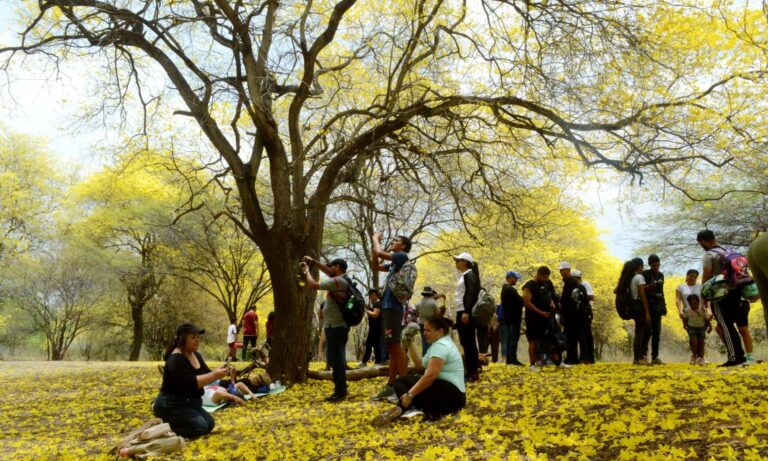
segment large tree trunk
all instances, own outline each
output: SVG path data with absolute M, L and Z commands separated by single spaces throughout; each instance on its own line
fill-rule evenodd
M 285 382 L 304 382 L 307 378 L 307 367 L 310 357 L 310 342 L 314 303 L 316 292 L 300 285 L 298 276 L 300 272 L 299 265 L 300 259 L 305 255 L 317 255 L 317 250 L 307 245 L 310 239 L 292 239 L 283 234 L 270 239 L 272 244 L 265 246 L 262 250 L 270 275 L 273 291 L 275 315 L 275 325 L 268 370 L 273 379 L 281 379 Z
M 144 327 L 143 314 L 143 305 L 136 306 L 131 306 L 131 314 L 133 322 L 133 339 L 129 361 L 138 361 L 140 356 L 141 349 L 143 342 L 143 331 Z

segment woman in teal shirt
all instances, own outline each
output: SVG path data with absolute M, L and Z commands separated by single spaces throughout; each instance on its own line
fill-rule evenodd
M 400 376 L 393 385 L 399 401 L 397 406 L 390 411 L 376 418 L 373 423 L 382 424 L 397 418 L 407 409 L 412 407 L 421 410 L 427 417 L 434 418 L 458 411 L 466 406 L 466 399 L 464 377 L 464 369 L 461 355 L 450 336 L 450 323 L 444 317 L 433 317 L 426 320 L 424 326 L 424 333 L 430 345 L 423 359 L 426 369 L 422 376 L 414 375 Z

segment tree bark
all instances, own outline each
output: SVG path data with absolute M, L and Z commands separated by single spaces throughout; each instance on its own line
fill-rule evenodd
M 129 361 L 138 361 L 140 356 L 141 348 L 143 341 L 144 320 L 143 317 L 143 305 L 133 305 L 131 308 L 131 315 L 133 322 L 133 339 L 131 348 L 131 352 L 129 357 Z
M 284 382 L 306 382 L 308 362 L 310 358 L 310 337 L 316 291 L 307 289 L 299 284 L 299 262 L 301 257 L 308 254 L 316 255 L 318 251 L 311 251 L 304 241 L 298 241 L 288 238 L 284 234 L 270 239 L 271 245 L 262 246 L 264 257 L 268 267 L 272 283 L 275 312 L 275 328 L 268 369 L 269 374 L 275 379 L 280 379 Z

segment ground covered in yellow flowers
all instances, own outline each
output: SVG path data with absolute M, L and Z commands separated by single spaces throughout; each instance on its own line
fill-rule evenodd
M 188 443 L 183 459 L 215 460 L 378 459 L 605 459 L 768 459 L 768 364 L 736 369 L 682 365 L 639 367 L 624 364 L 600 364 L 564 370 L 546 369 L 536 375 L 521 367 L 494 365 L 486 369 L 481 382 L 468 386 L 468 409 L 434 423 L 419 419 L 401 420 L 381 431 L 368 424 L 374 416 L 389 408 L 389 404 L 374 402 L 369 398 L 384 381 L 377 379 L 350 383 L 350 399 L 338 405 L 321 402 L 332 390 L 331 382 L 315 382 L 294 386 L 286 392 L 215 413 L 216 427 L 210 436 Z M 4 393 L 0 406 L 0 459 L 115 459 L 107 452 L 121 435 L 151 416 L 150 404 L 161 382 L 154 363 L 84 363 L 0 362 L 0 385 Z

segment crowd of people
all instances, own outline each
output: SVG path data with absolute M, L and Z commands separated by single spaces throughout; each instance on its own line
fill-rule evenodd
M 508 365 L 524 365 L 518 359 L 518 344 L 523 324 L 528 343 L 528 369 L 533 373 L 550 364 L 563 368 L 596 362 L 592 330 L 594 289 L 568 261 L 559 263 L 560 285 L 557 289 L 547 266 L 540 266 L 518 292 L 522 275 L 513 269 L 506 272 L 498 306 L 490 323 L 477 316 L 478 306 L 486 302 L 477 261 L 467 252 L 452 257 L 457 275 L 454 297 L 454 317 L 449 319 L 445 304 L 446 296 L 426 285 L 417 304 L 411 303 L 416 276 L 415 266 L 408 255 L 412 243 L 406 236 L 398 236 L 386 251 L 381 246 L 379 233 L 373 235 L 373 270 L 387 273 L 383 291 L 369 290 L 365 311 L 369 328 L 362 362 L 390 360 L 387 381 L 373 399 L 392 401 L 396 406 L 373 421 L 382 425 L 408 412 L 420 412 L 430 419 L 458 411 L 467 404 L 465 383 L 480 380 L 481 361 L 491 347 L 492 360 L 497 361 L 501 351 Z M 733 366 L 754 362 L 748 324 L 749 305 L 761 296 L 764 305 L 768 300 L 768 233 L 755 240 L 748 253 L 752 276 L 746 269 L 746 258 L 719 245 L 712 230 L 703 230 L 696 237 L 704 252 L 701 272 L 690 268 L 683 283 L 675 289 L 676 308 L 690 339 L 691 364 L 704 364 L 706 336 L 715 329 L 727 350 L 728 360 L 721 366 Z M 177 434 L 193 438 L 210 432 L 215 422 L 201 407 L 206 388 L 232 371 L 225 365 L 211 371 L 197 350 L 202 330 L 190 324 L 182 324 L 167 351 L 161 390 L 153 405 L 155 415 L 166 420 Z M 662 318 L 667 312 L 660 257 L 650 254 L 646 263 L 638 257 L 624 263 L 615 291 L 618 311 L 619 294 L 626 293 L 634 323 L 633 363 L 637 365 L 663 364 L 659 356 Z M 326 360 L 332 370 L 334 391 L 325 401 L 340 402 L 348 397 L 346 348 L 350 329 L 341 310 L 346 307 L 352 282 L 347 275 L 347 261 L 338 257 L 326 264 L 306 255 L 300 264 L 307 289 L 327 291 L 322 310 L 322 323 L 326 344 Z M 229 390 L 223 386 L 211 394 L 234 402 L 251 393 L 254 382 L 236 383 L 232 376 Z M 243 359 L 246 352 L 246 342 L 255 344 L 257 337 L 255 309 L 250 308 L 244 319 Z M 230 325 L 228 337 L 230 357 L 234 357 L 236 332 Z M 419 374 L 408 374 L 408 351 Z M 318 282 L 312 274 L 313 267 L 328 277 Z M 455 329 L 462 352 L 450 336 Z M 416 337 L 421 337 L 419 352 Z

